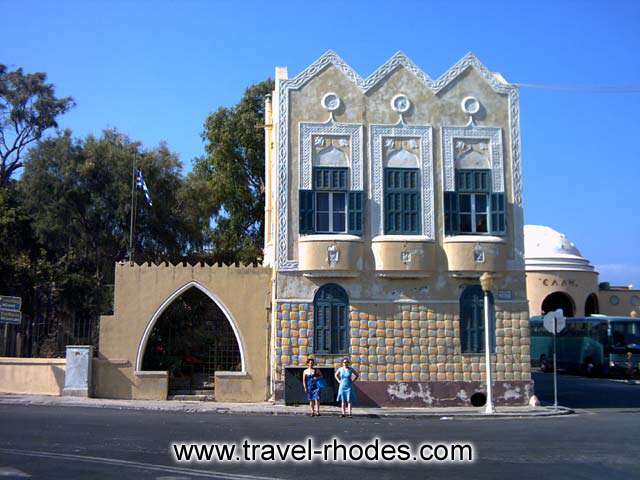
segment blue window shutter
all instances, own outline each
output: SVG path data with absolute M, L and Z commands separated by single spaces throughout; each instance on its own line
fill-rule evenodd
M 504 235 L 506 232 L 505 198 L 505 193 L 491 193 L 491 223 L 492 229 L 491 233 L 500 235 Z
M 300 234 L 307 234 L 314 233 L 314 192 L 311 190 L 299 190 L 299 228 Z
M 348 232 L 355 235 L 362 235 L 363 227 L 363 201 L 364 199 L 362 191 L 349 191 L 348 214 Z
M 328 331 L 327 324 L 327 312 L 331 307 L 327 303 L 321 302 L 323 303 L 318 302 L 315 307 L 315 317 L 314 321 L 315 327 L 315 336 L 314 349 L 316 353 L 326 353 L 328 349 L 327 335 Z
M 444 203 L 445 225 L 445 235 L 455 235 L 459 233 L 459 207 L 458 192 L 445 191 L 444 194 Z
M 314 301 L 314 349 L 315 353 L 323 353 L 340 354 L 349 352 L 349 316 L 348 297 L 343 288 L 335 284 L 328 284 L 321 287 L 316 294 Z
M 418 177 L 419 171 L 415 169 L 397 168 L 386 168 L 384 172 L 384 234 L 419 234 L 421 225 L 420 191 Z

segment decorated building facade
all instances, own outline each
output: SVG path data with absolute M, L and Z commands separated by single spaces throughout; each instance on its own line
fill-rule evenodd
M 469 54 L 435 81 L 400 52 L 364 80 L 334 52 L 328 52 L 301 73 L 289 79 L 285 68 L 277 68 L 273 105 L 268 105 L 266 123 L 267 173 L 265 264 L 273 269 L 270 381 L 273 398 L 282 399 L 287 369 L 302 367 L 310 356 L 322 366 L 335 367 L 346 355 L 361 374 L 359 389 L 363 402 L 378 405 L 434 405 L 467 404 L 474 393 L 484 391 L 483 293 L 478 279 L 484 271 L 494 274 L 492 302 L 492 361 L 498 403 L 526 403 L 531 393 L 528 317 L 525 279 L 518 90 Z
M 347 356 L 359 373 L 359 405 L 429 406 L 468 405 L 485 393 L 484 294 L 478 278 L 487 271 L 493 280 L 489 295 L 491 360 L 496 404 L 526 404 L 533 393 L 528 318 L 560 307 L 573 316 L 600 313 L 627 315 L 640 301 L 639 291 L 599 284 L 596 270 L 563 235 L 547 227 L 523 226 L 518 89 L 469 53 L 438 79 L 432 79 L 400 52 L 364 79 L 334 53 L 329 51 L 303 71 L 290 79 L 286 68 L 276 68 L 275 90 L 265 104 L 265 224 L 263 266 L 191 264 L 116 264 L 114 314 L 101 318 L 99 355 L 94 361 L 93 394 L 100 397 L 153 399 L 180 398 L 214 398 L 220 401 L 282 401 L 301 387 L 299 375 L 310 357 L 322 368 L 333 369 Z

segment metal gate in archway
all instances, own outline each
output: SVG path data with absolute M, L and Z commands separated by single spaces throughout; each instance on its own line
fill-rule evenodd
M 202 395 L 214 397 L 215 393 L 215 371 L 241 371 L 242 365 L 240 350 L 233 328 L 224 313 L 216 303 L 198 288 L 191 287 L 174 299 L 158 318 L 148 338 L 142 362 L 142 370 L 167 371 L 169 382 L 169 395 Z

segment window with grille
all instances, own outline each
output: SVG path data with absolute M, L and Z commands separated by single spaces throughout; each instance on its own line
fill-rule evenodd
M 384 228 L 385 234 L 420 234 L 420 198 L 419 169 L 399 168 L 386 168 L 384 172 Z

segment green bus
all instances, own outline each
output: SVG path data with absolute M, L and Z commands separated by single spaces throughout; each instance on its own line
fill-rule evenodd
M 632 368 L 637 369 L 640 363 L 640 318 L 595 315 L 588 317 L 578 317 L 566 318 L 566 328 L 557 335 L 557 368 L 589 375 L 596 373 L 606 374 L 617 371 L 626 371 L 629 366 L 628 353 L 631 353 Z M 530 318 L 531 357 L 533 366 L 540 366 L 543 371 L 553 370 L 553 335 L 543 327 L 543 316 L 535 316 Z

